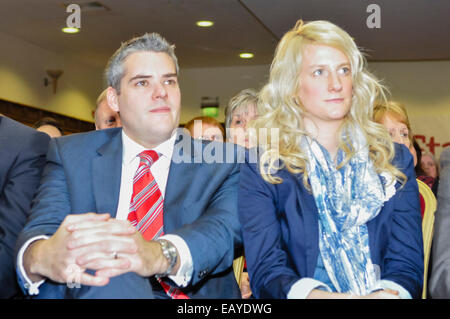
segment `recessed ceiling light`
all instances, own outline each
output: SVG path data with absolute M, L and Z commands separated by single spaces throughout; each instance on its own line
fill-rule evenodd
M 202 21 L 198 21 L 196 22 L 197 26 L 202 27 L 210 27 L 215 24 L 213 23 L 215 22 L 204 20 Z
M 251 53 L 245 52 L 247 53 L 243 53 L 239 54 L 239 57 L 245 59 L 249 59 L 254 57 L 254 55 L 255 54 Z
M 64 27 L 66 28 L 62 28 L 62 32 L 67 33 L 78 33 L 80 30 L 78 28 L 70 27 Z

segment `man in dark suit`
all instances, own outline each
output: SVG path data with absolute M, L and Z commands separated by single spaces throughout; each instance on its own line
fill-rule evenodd
M 429 283 L 429 288 L 432 299 L 450 299 L 450 251 L 449 247 L 450 235 L 450 147 L 445 147 L 440 156 L 440 179 L 437 197 L 437 209 L 435 214 L 434 233 L 432 251 L 432 259 L 433 259 L 431 275 Z
M 124 43 L 109 61 L 106 71 L 108 82 L 107 100 L 115 111 L 120 112 L 122 127 L 63 137 L 50 143 L 46 167 L 30 220 L 18 240 L 18 264 L 19 280 L 30 293 L 45 298 L 162 298 L 176 296 L 186 298 L 238 298 L 240 294 L 232 269 L 235 248 L 241 245 L 240 227 L 237 215 L 237 189 L 239 166 L 234 159 L 228 164 L 201 159 L 205 149 L 211 147 L 182 134 L 176 134 L 180 113 L 180 90 L 178 84 L 178 64 L 171 45 L 158 34 L 147 34 Z M 151 221 L 129 218 L 138 205 L 135 200 L 144 197 L 147 202 L 147 196 L 158 199 L 150 205 Z M 140 179 L 140 166 L 150 167 L 151 182 L 142 192 L 134 190 Z M 153 228 L 161 207 L 163 201 L 163 236 L 159 237 L 161 229 L 154 234 L 148 235 L 147 229 Z M 236 149 L 213 141 L 214 155 L 227 153 L 225 149 Z M 144 161 L 139 159 L 143 151 L 152 153 Z
M 46 135 L 11 119 L 0 115 L 0 298 L 9 298 L 15 296 L 20 291 L 17 286 L 14 265 L 14 248 L 18 234 L 22 229 L 29 215 L 32 199 L 38 185 L 45 162 L 45 156 L 50 138 Z

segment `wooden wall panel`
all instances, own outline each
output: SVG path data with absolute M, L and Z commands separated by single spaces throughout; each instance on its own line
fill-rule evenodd
M 65 135 L 75 133 L 90 131 L 95 129 L 94 123 L 73 118 L 45 110 L 40 109 L 0 99 L 0 113 L 26 125 L 31 126 L 39 120 L 45 117 L 51 117 L 59 122 Z

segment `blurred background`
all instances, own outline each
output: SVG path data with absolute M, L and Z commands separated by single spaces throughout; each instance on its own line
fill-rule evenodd
M 182 94 L 181 124 L 205 112 L 223 122 L 225 107 L 232 96 L 244 88 L 259 89 L 265 84 L 276 45 L 283 34 L 291 28 L 300 17 L 304 20 L 328 20 L 347 30 L 366 54 L 370 68 L 390 89 L 393 99 L 406 105 L 413 129 L 422 148 L 438 156 L 444 146 L 450 146 L 450 1 L 446 0 L 276 0 L 101 0 L 97 1 L 53 0 L 1 0 L 0 5 L 0 112 L 28 124 L 32 123 L 39 117 L 50 115 L 61 121 L 68 133 L 93 129 L 93 112 L 97 97 L 104 88 L 103 71 L 108 59 L 123 41 L 146 32 L 158 32 L 175 45 L 180 67 L 180 86 Z M 74 17 L 66 9 L 71 4 L 77 4 L 81 10 L 78 33 L 66 33 L 62 31 Z M 205 20 L 214 23 L 208 27 L 199 27 L 196 22 Z M 252 58 L 241 58 L 240 53 L 252 53 Z M 369 10 L 371 4 L 376 4 L 379 10 Z M 373 27 L 374 17 L 379 18 L 377 27 Z

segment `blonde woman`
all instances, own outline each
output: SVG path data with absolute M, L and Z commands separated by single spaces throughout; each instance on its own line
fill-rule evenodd
M 300 19 L 293 29 L 284 35 L 277 47 L 268 82 L 259 95 L 258 111 L 260 116 L 254 123 L 255 128 L 279 128 L 279 144 L 272 143 L 273 135 L 261 149 L 259 162 L 255 164 L 249 160 L 242 166 L 239 196 L 239 210 L 251 287 L 255 298 L 417 298 L 421 295 L 423 275 L 423 253 L 420 209 L 412 157 L 406 148 L 393 143 L 385 128 L 372 120 L 372 107 L 377 99 L 384 100 L 384 89 L 366 69 L 364 58 L 349 35 L 334 24 L 324 21 L 315 21 L 304 24 Z

